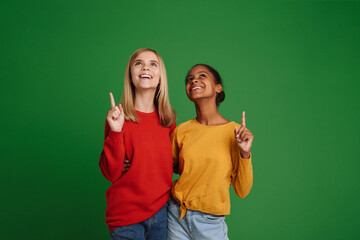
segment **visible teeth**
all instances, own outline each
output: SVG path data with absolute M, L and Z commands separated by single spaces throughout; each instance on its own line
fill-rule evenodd
M 192 90 L 201 89 L 201 87 L 195 87 L 193 88 L 192 89 Z
M 142 78 L 149 78 L 150 80 L 151 76 L 150 75 L 144 74 L 139 76 Z

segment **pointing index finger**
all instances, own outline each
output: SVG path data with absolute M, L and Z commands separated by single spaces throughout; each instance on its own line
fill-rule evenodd
M 241 125 L 244 127 L 246 127 L 245 118 L 245 111 L 243 111 L 242 114 Z
M 115 106 L 115 101 L 112 93 L 110 91 L 111 108 L 114 108 Z

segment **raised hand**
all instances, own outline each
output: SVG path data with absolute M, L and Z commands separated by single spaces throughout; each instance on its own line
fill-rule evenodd
M 122 129 L 124 122 L 124 112 L 122 107 L 121 104 L 117 105 L 116 107 L 115 102 L 115 101 L 112 93 L 110 91 L 111 109 L 108 111 L 106 119 L 112 131 L 116 132 L 120 132 Z
M 252 133 L 246 127 L 245 117 L 245 113 L 243 110 L 240 129 L 238 129 L 235 125 L 235 134 L 242 158 L 246 159 L 250 157 L 250 153 L 252 144 L 254 137 Z

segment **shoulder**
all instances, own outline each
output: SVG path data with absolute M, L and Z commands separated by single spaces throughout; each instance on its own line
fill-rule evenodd
M 195 126 L 194 121 L 192 118 L 191 120 L 189 120 L 180 124 L 176 127 L 177 131 L 179 131 L 194 127 Z
M 191 120 L 189 120 L 180 124 L 174 129 L 173 134 L 174 135 L 181 135 L 188 131 L 190 129 L 194 127 L 193 120 L 192 118 Z
M 236 127 L 240 128 L 241 126 L 241 124 L 237 123 L 233 121 L 234 122 L 231 122 L 234 127 L 236 126 Z
M 168 127 L 171 135 L 172 131 L 173 132 L 176 127 L 176 121 L 174 124 L 169 127 Z
M 241 125 L 233 121 L 231 121 L 227 123 L 216 129 L 217 132 L 219 136 L 230 137 L 231 139 L 236 136 L 234 134 L 234 133 L 236 129 L 240 129 Z

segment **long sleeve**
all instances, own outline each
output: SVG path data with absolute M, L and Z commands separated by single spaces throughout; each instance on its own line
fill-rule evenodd
M 252 187 L 253 183 L 253 170 L 252 166 L 251 157 L 248 159 L 242 159 L 236 143 L 233 146 L 233 151 L 232 157 L 233 165 L 232 180 L 232 184 L 236 194 L 241 198 L 245 198 L 249 193 Z
M 105 138 L 103 150 L 100 157 L 99 164 L 101 171 L 103 175 L 107 180 L 111 182 L 115 182 L 121 175 L 122 171 L 124 170 L 124 166 L 123 162 L 125 157 L 125 148 L 123 138 L 124 140 L 124 131 L 118 132 L 113 132 L 106 121 L 105 128 Z

